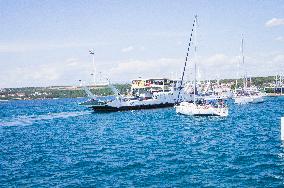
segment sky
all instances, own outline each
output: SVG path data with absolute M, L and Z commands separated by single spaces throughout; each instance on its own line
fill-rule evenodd
M 83 80 L 87 84 L 91 83 L 93 70 L 92 57 L 89 53 L 89 49 L 95 49 L 94 59 L 96 70 L 96 74 L 108 79 L 113 83 L 129 83 L 131 79 L 155 77 L 180 77 L 184 62 L 192 26 L 194 15 L 198 14 L 198 25 L 196 37 L 197 52 L 193 54 L 193 49 L 190 49 L 190 61 L 187 72 L 188 80 L 192 75 L 192 66 L 195 61 L 199 70 L 199 79 L 236 78 L 247 72 L 248 76 L 267 76 L 279 74 L 284 75 L 284 2 L 275 0 L 271 1 L 253 0 L 221 0 L 211 1 L 202 0 L 198 1 L 184 0 L 144 0 L 138 1 L 122 0 L 118 1 L 94 0 L 0 0 L 0 88 L 17 87 L 64 85 L 79 85 L 79 80 Z M 240 65 L 240 48 L 242 36 L 244 37 L 244 49 L 245 63 Z

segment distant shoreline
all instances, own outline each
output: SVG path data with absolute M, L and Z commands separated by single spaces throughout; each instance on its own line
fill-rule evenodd
M 87 97 L 86 93 L 84 91 L 81 87 L 63 86 L 59 86 L 61 87 L 56 86 L 56 87 L 39 87 L 17 88 L 9 88 L 1 89 L 0 92 L 0 101 L 3 100 L 28 100 L 41 99 L 39 100 L 45 99 L 49 99 L 70 98 L 80 98 Z M 93 93 L 98 96 L 105 96 L 113 94 L 111 88 L 107 87 L 90 87 L 92 93 Z M 131 88 L 130 84 L 115 84 L 115 87 L 118 88 L 121 93 L 125 93 Z
M 85 96 L 81 97 L 68 97 L 52 98 L 20 98 L 4 99 L 0 99 L 0 102 L 17 101 L 24 100 L 26 101 L 29 100 L 51 100 L 66 99 L 73 99 L 88 98 Z M 280 97 L 284 96 L 284 92 L 281 96 L 281 94 L 271 93 L 266 93 L 265 97 Z
M 47 87 L 34 87 L 12 88 L 4 88 L 0 89 L 0 100 L 22 100 L 45 99 L 70 98 L 87 97 L 86 94 L 80 86 L 51 86 Z M 253 77 L 249 79 L 252 83 L 254 85 L 269 96 L 281 96 L 281 95 L 278 89 L 282 87 L 276 85 L 276 81 L 274 76 L 269 76 L 265 77 Z M 103 96 L 112 95 L 113 93 L 110 87 L 106 86 L 102 87 L 88 86 L 93 94 L 99 96 Z M 212 83 L 218 82 L 223 84 L 227 84 L 233 91 L 235 87 L 236 79 L 221 79 L 219 80 L 211 80 Z M 114 84 L 115 87 L 123 94 L 127 93 L 131 87 L 131 83 L 127 84 Z M 239 78 L 237 81 L 238 87 L 242 87 L 243 79 Z

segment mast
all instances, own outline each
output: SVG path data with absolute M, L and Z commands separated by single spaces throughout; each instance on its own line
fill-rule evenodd
M 243 47 L 244 49 L 244 37 L 242 33 L 241 48 L 242 60 L 242 64 L 244 68 L 244 74 L 243 85 L 244 91 L 247 87 L 247 74 L 246 69 L 244 65 L 244 60 L 245 62 Z
M 238 60 L 237 69 L 237 78 L 235 82 L 235 94 L 237 92 L 238 84 L 239 75 L 240 67 L 240 56 L 238 56 Z
M 189 44 L 188 45 L 186 56 L 184 65 L 181 79 L 180 86 L 178 86 L 179 91 L 178 93 L 177 102 L 176 100 L 177 104 L 179 101 L 180 93 L 182 88 L 184 77 L 187 64 L 189 54 L 189 50 L 192 42 L 193 31 L 197 21 L 197 15 L 195 15 L 195 18 L 193 23 L 193 27 L 191 31 Z
M 197 68 L 196 64 L 197 58 L 196 54 L 197 52 L 197 35 L 196 37 L 197 31 L 196 32 L 197 28 L 195 25 L 194 36 L 194 101 L 193 101 L 195 105 L 196 101 L 196 97 L 195 99 L 196 92 L 196 88 L 197 90 L 196 86 Z M 197 15 L 195 15 L 196 25 L 197 23 Z

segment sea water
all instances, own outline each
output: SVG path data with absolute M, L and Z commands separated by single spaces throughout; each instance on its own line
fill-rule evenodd
M 83 99 L 40 100 L 0 102 L 0 187 L 43 187 L 64 186 L 115 187 L 191 187 L 195 186 L 208 187 L 214 186 L 221 187 L 284 187 L 284 143 L 280 141 L 280 119 L 284 114 L 284 97 L 270 97 L 264 103 L 243 105 L 236 105 L 229 101 L 229 116 L 225 118 L 211 117 L 193 117 L 175 114 L 175 108 L 104 113 L 96 113 L 77 104 Z

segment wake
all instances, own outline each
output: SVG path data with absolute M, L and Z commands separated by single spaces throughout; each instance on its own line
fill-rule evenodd
M 42 121 L 46 121 L 56 119 L 65 119 L 71 117 L 81 116 L 91 114 L 91 112 L 89 111 L 80 111 L 78 112 L 67 112 L 51 113 L 40 115 L 23 116 L 19 116 L 11 119 L 7 121 L 1 121 L 0 119 L 0 126 L 10 126 L 31 125 L 36 122 Z

